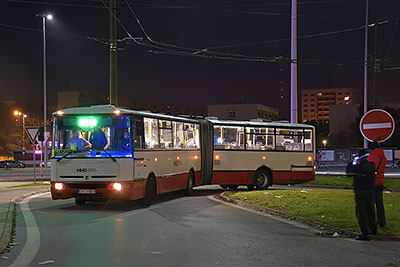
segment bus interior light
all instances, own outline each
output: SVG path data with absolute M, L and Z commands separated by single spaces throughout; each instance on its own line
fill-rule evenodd
M 65 189 L 65 185 L 62 183 L 55 183 L 54 186 L 55 189 L 58 190 L 64 190 Z
M 111 183 L 108 187 L 109 190 L 113 190 L 120 191 L 122 190 L 122 184 L 120 183 Z

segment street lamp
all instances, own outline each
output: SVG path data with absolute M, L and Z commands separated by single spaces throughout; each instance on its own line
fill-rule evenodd
M 36 17 L 41 17 L 42 19 L 43 33 L 43 98 L 44 102 L 43 106 L 44 110 L 43 129 L 45 134 L 46 132 L 46 126 L 47 122 L 46 111 L 47 113 L 46 106 L 47 108 L 46 99 L 46 89 L 47 85 L 46 74 L 46 20 L 52 20 L 53 16 L 50 14 L 36 14 Z M 47 144 L 46 146 L 47 141 L 46 140 L 42 146 L 42 150 L 44 147 L 45 166 L 47 166 Z
M 322 142 L 324 147 L 325 148 L 326 148 L 327 140 L 324 139 Z
M 13 116 L 18 116 L 18 117 L 22 116 L 22 150 L 25 150 L 24 143 L 25 143 L 24 138 L 24 133 L 25 123 L 25 119 L 27 116 L 27 115 L 23 113 L 16 110 L 13 114 L 15 115 Z

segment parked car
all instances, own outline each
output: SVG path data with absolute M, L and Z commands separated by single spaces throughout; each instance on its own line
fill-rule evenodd
M 6 160 L 4 161 L 0 161 L 0 168 L 25 168 L 26 166 L 26 164 L 22 162 L 18 161 L 10 160 Z

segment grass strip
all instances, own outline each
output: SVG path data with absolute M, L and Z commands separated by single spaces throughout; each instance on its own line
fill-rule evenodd
M 235 192 L 225 194 L 226 196 L 252 204 L 273 209 L 282 212 L 303 217 L 310 220 L 324 223 L 350 231 L 359 232 L 359 227 L 355 215 L 355 210 L 354 193 L 350 190 L 269 190 L 267 191 Z M 400 236 L 400 193 L 385 191 L 384 198 L 387 226 L 383 229 L 378 230 L 380 234 L 394 236 Z
M 308 182 L 300 184 L 303 185 L 312 185 L 331 186 L 339 186 L 352 187 L 353 179 L 349 177 L 327 176 L 317 175 L 315 180 Z M 389 178 L 385 179 L 385 187 L 389 190 L 400 190 L 400 179 L 387 179 Z

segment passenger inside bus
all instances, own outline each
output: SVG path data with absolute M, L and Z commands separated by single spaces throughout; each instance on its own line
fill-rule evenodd
M 92 146 L 91 148 L 93 149 L 97 149 L 101 150 L 105 148 L 108 142 L 105 133 L 99 128 L 101 127 L 95 127 L 95 128 L 91 130 L 89 140 Z
M 72 136 L 68 143 L 68 148 L 74 150 L 80 150 L 90 148 L 90 143 L 85 139 L 81 137 L 80 136 L 79 131 L 73 131 Z

